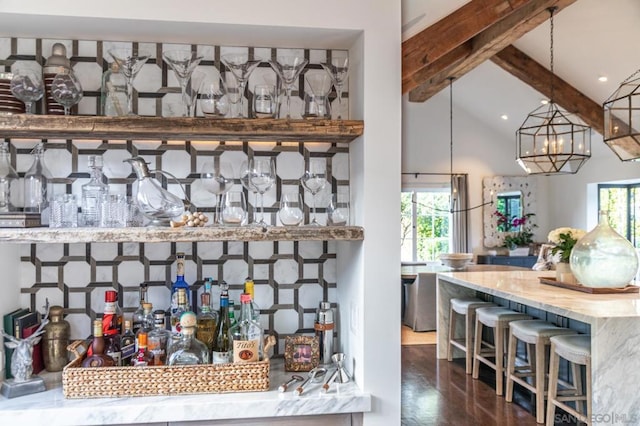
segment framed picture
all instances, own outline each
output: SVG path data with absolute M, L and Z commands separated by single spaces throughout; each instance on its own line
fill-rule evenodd
M 319 342 L 317 336 L 287 336 L 285 339 L 285 350 L 284 354 L 285 362 L 285 371 L 300 372 L 304 372 L 309 371 L 319 364 Z

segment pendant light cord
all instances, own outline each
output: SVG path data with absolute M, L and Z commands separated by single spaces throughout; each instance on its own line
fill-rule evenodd
M 450 105 L 450 162 L 450 173 L 453 179 L 453 99 L 452 84 L 455 77 L 449 77 Z
M 550 75 L 550 103 L 554 103 L 554 13 L 557 8 L 555 7 L 549 7 L 550 17 Z

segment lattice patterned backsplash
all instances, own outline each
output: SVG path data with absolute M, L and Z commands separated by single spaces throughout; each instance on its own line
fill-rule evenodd
M 262 313 L 261 321 L 264 328 L 279 338 L 279 354 L 282 350 L 285 335 L 313 332 L 313 321 L 319 301 L 330 301 L 336 307 L 336 250 L 334 242 L 238 242 L 117 244 L 96 242 L 91 244 L 43 244 L 21 245 L 21 303 L 41 310 L 47 297 L 50 303 L 65 306 L 74 338 L 90 335 L 90 320 L 102 311 L 105 290 L 113 288 L 119 292 L 121 305 L 128 316 L 138 305 L 138 284 L 145 281 L 149 286 L 149 298 L 156 308 L 167 308 L 171 283 L 175 278 L 175 253 L 182 251 L 187 254 L 185 279 L 193 286 L 192 297 L 198 300 L 197 294 L 207 276 L 230 283 L 232 298 L 238 301 L 244 279 L 249 275 L 255 279 L 256 298 Z M 203 189 L 200 176 L 204 162 L 217 157 L 232 164 L 236 172 L 234 189 L 243 190 L 248 198 L 251 217 L 255 215 L 257 200 L 240 185 L 239 167 L 242 162 L 255 155 L 275 157 L 277 169 L 277 182 L 264 196 L 266 221 L 278 226 L 278 201 L 282 192 L 292 190 L 304 193 L 299 181 L 309 157 L 326 158 L 330 185 L 317 197 L 319 222 L 326 222 L 325 208 L 332 192 L 349 191 L 349 150 L 346 144 L 321 144 L 288 142 L 258 143 L 247 141 L 143 141 L 127 140 L 93 141 L 48 139 L 46 143 L 45 161 L 54 178 L 54 193 L 73 193 L 80 196 L 82 185 L 88 181 L 87 155 L 103 155 L 111 192 L 131 195 L 135 190 L 135 178 L 130 166 L 121 160 L 135 156 L 143 156 L 152 169 L 161 169 L 175 175 L 196 209 L 211 214 L 215 208 L 214 196 Z M 54 42 L 64 42 L 85 91 L 77 113 L 92 115 L 98 110 L 101 74 L 108 67 L 104 53 L 113 43 L 96 41 L 71 41 L 0 38 L 0 66 L 9 71 L 18 60 L 42 65 Z M 134 100 L 139 115 L 165 115 L 179 99 L 177 81 L 159 57 L 163 49 L 193 48 L 206 55 L 201 67 L 210 67 L 212 73 L 220 69 L 220 54 L 237 48 L 138 43 L 137 48 L 154 54 L 136 79 Z M 9 140 L 12 162 L 21 178 L 32 163 L 30 151 L 40 140 Z M 320 72 L 319 62 L 333 54 L 347 54 L 335 51 L 294 49 L 295 53 L 302 53 L 311 59 L 310 72 Z M 270 67 L 260 67 L 252 76 L 249 87 L 276 76 Z M 254 48 L 256 54 L 267 56 L 283 53 L 282 49 Z M 312 197 L 305 192 L 305 222 L 309 222 Z M 182 196 L 182 191 L 176 183 L 163 181 L 169 191 Z M 294 96 L 292 111 L 299 111 L 300 97 Z M 120 46 L 133 43 L 116 43 Z

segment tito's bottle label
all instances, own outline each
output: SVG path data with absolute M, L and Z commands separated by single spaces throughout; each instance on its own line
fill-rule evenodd
M 242 340 L 243 341 L 233 341 L 233 363 L 253 362 L 257 362 L 259 360 L 258 355 L 258 340 L 250 340 L 246 341 Z

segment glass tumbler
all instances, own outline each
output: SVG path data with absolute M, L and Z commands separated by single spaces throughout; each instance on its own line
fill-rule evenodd
M 222 196 L 220 219 L 222 224 L 226 226 L 241 226 L 247 224 L 247 206 L 244 193 L 240 191 L 229 191 Z
M 332 226 L 344 226 L 349 224 L 349 210 L 350 205 L 349 200 L 349 194 L 340 192 L 332 194 L 331 200 L 329 205 L 327 208 L 327 225 Z
M 280 204 L 279 216 L 281 223 L 285 226 L 297 226 L 301 224 L 304 218 L 304 208 L 301 194 L 298 192 L 287 192 L 282 194 Z
M 275 87 L 271 85 L 256 85 L 253 92 L 253 118 L 274 118 L 276 115 L 278 105 Z
M 52 200 L 51 205 L 51 209 L 49 223 L 49 227 L 54 228 L 74 228 L 78 226 L 78 208 L 77 197 L 72 194 L 56 194 Z
M 216 78 L 206 78 L 202 83 L 200 90 L 200 107 L 204 116 L 210 118 L 222 118 L 229 112 L 230 102 L 226 94 L 226 85 L 224 79 L 221 77 Z
M 121 194 L 104 194 L 100 202 L 100 227 L 113 228 L 126 227 L 126 218 L 127 200 L 125 195 Z

